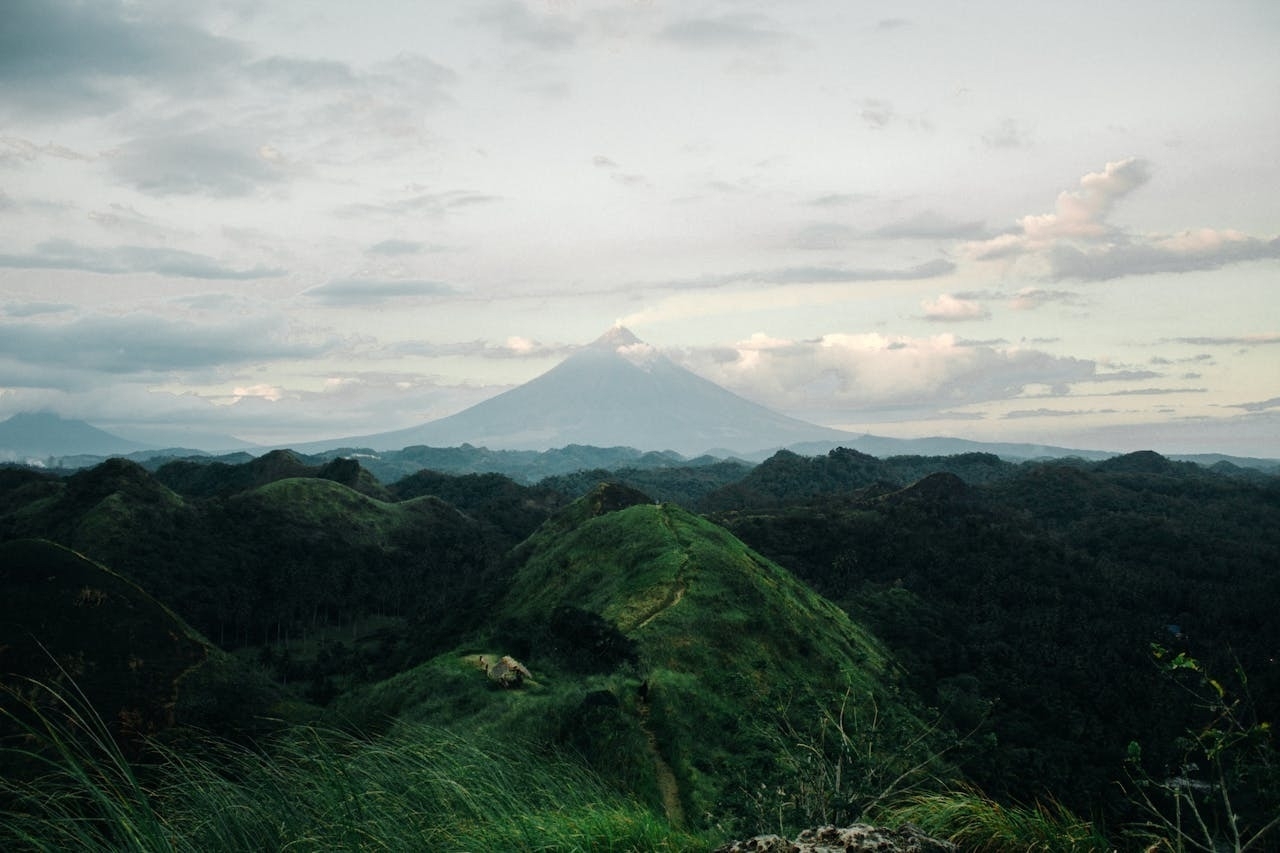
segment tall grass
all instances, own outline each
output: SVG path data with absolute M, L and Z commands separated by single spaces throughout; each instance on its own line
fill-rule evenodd
M 484 742 L 427 725 L 404 725 L 375 740 L 314 728 L 295 728 L 263 752 L 212 739 L 181 748 L 158 748 L 154 760 L 137 769 L 126 760 L 100 721 L 66 700 L 52 713 L 46 711 L 26 732 L 38 745 L 8 752 L 4 759 L 38 763 L 42 772 L 24 781 L 0 778 L 0 850 L 71 850 L 191 851 L 224 850 L 466 850 L 556 851 L 707 850 L 709 840 L 679 832 L 651 810 L 604 785 L 585 765 L 569 756 L 535 753 L 514 742 Z
M 899 800 L 896 804 L 877 811 L 876 820 L 891 825 L 910 823 L 932 836 L 952 841 L 968 853 L 1109 853 L 1115 849 L 1103 832 L 1091 822 L 1081 818 L 1057 803 L 1014 806 L 1001 804 L 976 789 L 964 788 L 945 792 L 915 794 Z

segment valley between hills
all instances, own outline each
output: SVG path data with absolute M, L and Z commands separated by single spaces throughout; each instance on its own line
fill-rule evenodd
M 113 459 L 72 472 L 0 467 L 0 738 L 0 845 L 5 849 L 130 849 L 709 850 L 732 839 L 836 823 L 913 824 L 966 850 L 1277 849 L 1280 775 L 1273 724 L 1280 701 L 1280 478 L 1266 471 L 1174 461 L 1154 453 L 1012 462 L 984 453 L 879 458 L 841 447 L 813 456 L 782 450 L 762 462 L 630 456 L 538 477 L 379 466 L 379 457 L 273 451 L 261 457 Z M 582 460 L 604 461 L 598 449 L 578 447 Z

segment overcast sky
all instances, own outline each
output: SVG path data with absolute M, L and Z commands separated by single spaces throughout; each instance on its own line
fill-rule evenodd
M 147 426 L 275 443 L 393 430 L 450 414 L 545 371 L 618 321 L 685 366 L 753 400 L 816 423 L 889 436 L 945 435 L 1119 450 L 1212 451 L 1280 457 L 1280 2 L 1078 2 L 707 2 L 550 0 L 335 2 L 308 0 L 4 0 L 0 23 L 0 417 L 45 409 L 134 436 Z

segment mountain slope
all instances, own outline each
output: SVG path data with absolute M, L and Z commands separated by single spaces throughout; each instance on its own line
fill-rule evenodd
M 876 757 L 859 768 L 866 788 L 843 790 L 845 808 L 921 758 L 923 726 L 898 682 L 899 670 L 876 639 L 777 565 L 752 552 L 725 530 L 673 505 L 656 505 L 636 491 L 603 485 L 553 518 L 511 555 L 517 566 L 483 633 L 458 650 L 335 703 L 334 715 L 363 727 L 391 717 L 449 725 L 518 743 L 551 741 L 579 751 L 616 784 L 637 793 L 677 822 L 701 823 L 708 816 L 748 815 L 761 794 L 744 789 L 743 780 L 769 781 L 768 798 L 795 769 L 797 742 L 821 743 L 823 712 L 837 713 L 847 699 L 846 731 L 863 755 Z M 492 666 L 506 653 L 530 668 L 533 679 L 520 690 L 498 690 L 479 668 L 481 658 Z
M 619 326 L 578 351 L 550 371 L 526 383 L 454 415 L 413 428 L 353 438 L 297 446 L 309 453 L 346 445 L 386 450 L 416 445 L 448 446 L 466 443 L 494 448 L 540 450 L 574 444 L 635 447 L 647 450 L 672 450 L 689 455 L 720 448 L 746 452 L 810 441 L 838 441 L 853 435 L 790 418 L 751 402 L 682 368 Z
M 126 439 L 94 427 L 83 421 L 65 419 L 51 413 L 19 413 L 0 423 L 0 459 L 20 460 L 72 454 L 110 455 L 123 454 L 146 449 L 148 445 Z
M 0 542 L 0 637 L 0 739 L 14 734 L 13 724 L 25 717 L 23 702 L 46 703 L 54 688 L 70 693 L 72 684 L 99 713 L 112 734 L 127 744 L 140 745 L 137 739 L 153 736 L 176 725 L 192 725 L 229 734 L 261 728 L 261 718 L 282 699 L 281 691 L 207 642 L 176 615 L 130 581 L 71 550 L 41 539 Z

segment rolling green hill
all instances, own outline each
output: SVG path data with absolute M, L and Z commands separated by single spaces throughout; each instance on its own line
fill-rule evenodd
M 0 539 L 39 537 L 59 542 L 115 569 L 151 593 L 224 648 L 299 640 L 341 627 L 349 640 L 358 639 L 372 619 L 382 626 L 384 642 L 359 652 L 346 646 L 335 665 L 368 672 L 364 677 L 388 674 L 419 647 L 425 653 L 477 617 L 506 543 L 487 525 L 430 495 L 399 502 L 384 501 L 322 476 L 267 478 L 265 484 L 228 494 L 188 499 L 164 486 L 136 463 L 115 459 L 60 480 L 28 475 L 5 477 L 0 502 Z M 291 459 L 280 457 L 273 469 L 294 471 Z M 310 677 L 312 673 L 291 672 L 292 678 Z
M 899 681 L 900 672 L 882 645 L 835 607 L 717 526 L 670 504 L 657 505 L 621 486 L 601 486 L 549 521 L 512 555 L 516 568 L 484 629 L 455 651 L 334 703 L 334 715 L 364 728 L 390 720 L 458 726 L 515 744 L 548 743 L 571 746 L 620 787 L 643 793 L 675 823 L 702 826 L 711 818 L 747 820 L 756 809 L 781 807 L 781 786 L 794 783 L 799 742 L 823 745 L 824 724 L 830 761 L 849 760 L 832 725 L 844 702 L 843 730 L 867 761 L 849 768 L 843 790 L 820 795 L 850 810 L 871 800 L 939 743 L 920 741 L 927 728 Z M 481 659 L 494 665 L 502 655 L 514 655 L 533 672 L 521 689 L 502 690 L 484 675 Z

